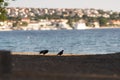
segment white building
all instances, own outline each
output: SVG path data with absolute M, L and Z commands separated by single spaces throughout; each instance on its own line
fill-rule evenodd
M 50 25 L 51 23 L 48 21 L 42 21 L 38 22 L 33 22 L 29 23 L 26 30 L 51 30 L 52 26 L 51 28 Z
M 100 26 L 98 22 L 94 22 L 94 24 L 93 22 L 94 28 L 100 28 Z
M 87 27 L 85 23 L 78 22 L 76 23 L 72 26 L 76 29 L 87 29 Z

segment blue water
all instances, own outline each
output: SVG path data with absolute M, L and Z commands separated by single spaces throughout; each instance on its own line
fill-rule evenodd
M 85 54 L 103 54 L 107 53 L 120 52 L 120 29 L 92 29 L 88 30 L 65 30 L 47 31 L 5 31 L 0 32 L 0 49 L 2 49 L 20 52 L 37 52 L 41 50 L 46 49 L 50 50 L 50 52 L 58 52 L 63 49 L 65 50 L 65 53 Z

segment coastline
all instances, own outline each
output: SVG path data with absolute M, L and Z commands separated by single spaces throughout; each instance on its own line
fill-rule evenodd
M 83 30 L 96 29 L 117 29 L 118 28 L 119 30 L 120 26 L 113 26 L 109 27 L 103 26 L 102 27 L 96 28 L 91 27 L 87 27 L 83 29 L 82 28 L 80 29 L 64 29 L 67 30 Z M 0 33 L 2 31 L 10 31 L 21 30 L 19 29 L 0 29 Z M 43 31 L 48 30 L 48 29 L 44 29 L 42 30 L 35 30 L 38 31 Z M 63 30 L 61 29 L 49 29 L 50 30 Z M 29 30 L 24 30 L 23 28 L 23 31 L 31 31 Z

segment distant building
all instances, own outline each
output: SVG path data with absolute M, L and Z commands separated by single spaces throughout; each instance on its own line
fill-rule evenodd
M 0 26 L 3 26 L 4 24 L 4 22 L 0 22 Z
M 93 22 L 93 27 L 96 28 L 100 28 L 99 22 Z
M 5 22 L 0 22 L 0 31 L 7 31 L 11 30 L 12 24 L 11 22 L 3 21 Z
M 29 23 L 27 27 L 27 30 L 39 30 L 40 26 L 38 22 L 31 22 L 33 23 Z
M 27 27 L 27 30 L 48 30 L 55 29 L 50 25 L 52 24 L 48 21 L 43 20 L 39 22 L 30 22 Z
M 120 20 L 111 20 L 111 24 L 115 25 L 119 25 L 120 27 Z
M 24 22 L 30 23 L 30 19 L 28 18 L 22 18 L 21 21 Z
M 87 29 L 87 27 L 85 23 L 78 22 L 76 23 L 72 26 L 76 29 Z

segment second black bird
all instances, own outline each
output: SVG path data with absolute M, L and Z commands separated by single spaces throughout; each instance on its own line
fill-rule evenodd
M 63 54 L 64 50 L 62 50 L 56 55 L 61 56 Z

